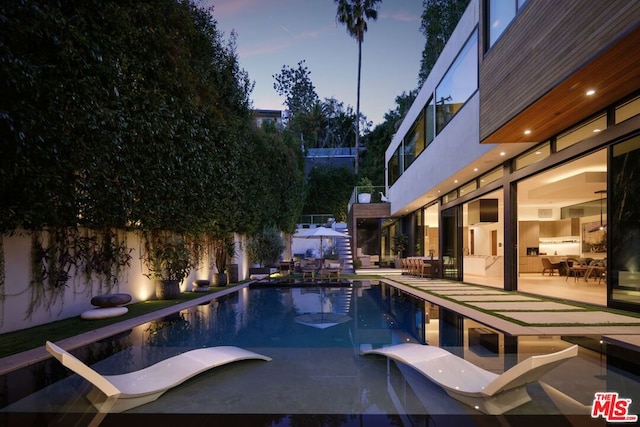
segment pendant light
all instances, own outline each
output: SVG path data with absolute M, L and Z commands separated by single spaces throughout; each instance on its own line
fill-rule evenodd
M 603 196 L 606 192 L 606 190 L 599 190 L 594 193 L 596 194 L 600 194 L 600 225 L 598 226 L 593 227 L 588 230 L 589 232 L 593 232 L 602 230 L 602 231 L 606 229 L 607 224 L 603 222 Z

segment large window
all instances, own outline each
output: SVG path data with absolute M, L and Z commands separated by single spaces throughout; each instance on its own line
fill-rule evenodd
M 517 157 L 515 161 L 515 170 L 518 170 L 530 165 L 550 156 L 551 152 L 550 143 L 548 142 L 540 146 L 534 148 Z
M 402 167 L 396 179 L 405 171 L 426 148 L 433 140 L 435 136 L 435 103 L 433 95 L 414 122 L 410 130 L 406 135 L 403 141 L 403 146 L 401 150 L 403 154 L 402 159 L 403 160 Z M 390 179 L 390 185 L 393 183 Z
M 426 142 L 425 146 L 428 146 L 433 140 L 435 136 L 435 100 L 433 95 L 428 102 L 426 108 L 425 117 L 426 115 Z
M 392 186 L 400 176 L 403 170 L 402 163 L 402 156 L 400 155 L 400 151 L 402 148 L 402 143 L 396 150 L 390 160 L 387 166 L 388 184 L 390 186 Z
M 499 179 L 504 175 L 503 168 L 502 166 L 498 166 L 500 167 L 496 168 L 481 176 L 479 181 L 479 186 L 482 187 L 491 183 Z
M 594 119 L 590 120 L 579 125 L 558 136 L 556 142 L 556 151 L 560 151 L 573 145 L 607 128 L 607 123 L 606 114 L 602 114 Z
M 620 106 L 616 107 L 615 112 L 615 123 L 618 124 L 630 118 L 640 114 L 640 96 L 633 99 Z
M 415 121 L 410 131 L 406 136 L 404 140 L 405 145 L 404 148 L 404 169 L 408 168 L 419 154 L 425 149 L 425 111 L 424 109 Z
M 487 0 L 486 4 L 487 8 L 486 15 L 486 22 L 485 26 L 486 30 L 486 50 L 488 50 L 499 38 L 524 5 L 527 0 Z
M 439 133 L 461 108 L 465 103 L 478 88 L 478 77 L 477 32 L 475 30 L 437 87 L 435 95 L 436 113 L 436 133 Z

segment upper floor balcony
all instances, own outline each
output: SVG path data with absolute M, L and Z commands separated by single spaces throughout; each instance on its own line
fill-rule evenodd
M 361 186 L 355 186 L 349 201 L 348 211 L 351 211 L 353 205 L 356 204 L 381 203 L 388 203 L 388 200 L 385 194 L 386 186 L 373 186 L 369 187 Z

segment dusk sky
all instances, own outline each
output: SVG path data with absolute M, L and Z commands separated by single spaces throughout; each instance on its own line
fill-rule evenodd
M 248 73 L 255 86 L 252 95 L 254 109 L 284 109 L 283 100 L 273 88 L 274 74 L 280 73 L 283 64 L 296 69 L 299 61 L 304 60 L 320 100 L 333 97 L 356 110 L 357 41 L 349 36 L 344 26 L 336 21 L 336 3 L 332 0 L 203 0 L 204 7 L 214 5 L 213 15 L 227 40 L 232 29 L 236 31 L 240 64 Z M 369 22 L 363 45 L 361 97 L 361 112 L 375 125 L 383 122 L 383 115 L 395 106 L 395 97 L 403 92 L 416 89 L 421 56 L 425 41 L 419 27 L 423 0 L 387 0 L 381 2 L 377 21 Z

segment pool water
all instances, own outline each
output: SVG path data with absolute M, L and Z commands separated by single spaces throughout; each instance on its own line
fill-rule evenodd
M 170 390 L 157 400 L 119 415 L 110 415 L 100 422 L 121 425 L 122 419 L 140 421 L 157 414 L 194 417 L 196 421 L 240 422 L 244 425 L 424 425 L 449 421 L 471 425 L 485 419 L 479 412 L 448 397 L 444 391 L 408 367 L 377 356 L 360 356 L 360 348 L 410 342 L 440 346 L 486 369 L 499 373 L 532 355 L 554 352 L 581 342 L 580 356 L 561 365 L 542 379 L 576 402 L 590 406 L 595 392 L 618 390 L 620 396 L 633 399 L 631 413 L 640 413 L 640 379 L 600 352 L 591 337 L 511 337 L 381 283 L 361 281 L 348 286 L 323 288 L 313 286 L 248 288 L 137 327 L 127 332 L 73 351 L 76 356 L 102 374 L 117 374 L 136 370 L 190 349 L 221 345 L 234 345 L 272 357 L 270 362 L 255 360 L 237 362 L 210 370 Z M 33 383 L 40 383 L 27 396 L 6 404 L 0 414 L 11 423 L 13 415 L 47 414 L 62 421 L 95 416 L 95 412 L 84 396 L 92 386 L 76 375 L 71 375 L 55 361 L 32 369 Z M 578 414 L 577 410 L 558 407 L 537 383 L 527 387 L 534 400 L 509 412 L 514 418 L 550 416 L 561 425 L 571 425 L 565 415 Z

